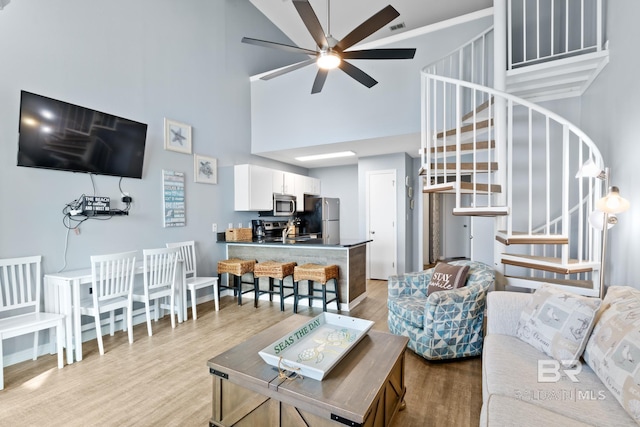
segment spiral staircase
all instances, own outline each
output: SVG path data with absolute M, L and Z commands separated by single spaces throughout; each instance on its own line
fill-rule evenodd
M 579 128 L 561 116 L 541 106 L 539 102 L 581 95 L 608 61 L 608 51 L 602 40 L 602 0 L 594 0 L 541 2 L 537 0 L 495 0 L 494 5 L 494 26 L 441 60 L 424 68 L 422 72 L 422 136 L 420 176 L 424 193 L 450 193 L 455 195 L 454 215 L 493 217 L 495 240 L 493 251 L 495 266 L 502 274 L 506 286 L 535 289 L 543 282 L 556 284 L 584 295 L 598 296 L 602 251 L 602 233 L 589 225 L 589 215 L 595 210 L 595 203 L 605 192 L 600 180 L 574 177 L 585 161 L 590 159 L 600 170 L 604 169 L 603 158 L 595 143 Z

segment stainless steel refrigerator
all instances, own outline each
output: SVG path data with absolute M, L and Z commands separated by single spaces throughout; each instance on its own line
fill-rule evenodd
M 305 212 L 304 219 L 306 222 L 306 233 L 313 234 L 321 234 L 325 244 L 338 244 L 340 241 L 340 202 L 338 198 L 316 197 L 312 197 L 306 196 L 304 200 Z

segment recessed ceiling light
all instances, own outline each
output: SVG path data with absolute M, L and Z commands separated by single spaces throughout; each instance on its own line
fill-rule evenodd
M 328 159 L 345 157 L 354 156 L 356 153 L 352 151 L 344 151 L 342 152 L 337 152 L 321 154 L 305 156 L 296 157 L 295 159 L 299 161 L 308 161 Z

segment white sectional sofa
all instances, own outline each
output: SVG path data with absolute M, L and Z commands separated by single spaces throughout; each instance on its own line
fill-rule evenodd
M 633 399 L 640 388 L 640 357 L 633 359 L 638 353 L 629 353 L 629 343 L 638 344 L 640 312 L 640 291 L 625 287 L 610 287 L 608 293 L 593 320 L 595 326 L 587 338 L 585 352 L 579 354 L 586 358 L 589 364 L 582 358 L 580 364 L 572 368 L 565 368 L 553 358 L 521 339 L 522 324 L 518 327 L 523 310 L 531 307 L 534 294 L 510 292 L 490 292 L 487 297 L 487 328 L 483 351 L 483 402 L 480 426 L 637 426 L 640 422 L 640 395 Z M 535 309 L 548 310 L 546 305 L 540 304 Z M 621 355 L 629 356 L 630 361 L 623 361 Z M 613 323 L 615 330 L 612 335 L 610 328 Z M 575 312 L 566 310 L 571 316 Z M 626 317 L 630 317 L 630 321 L 622 320 Z M 617 368 L 626 368 L 628 372 Z M 592 365 L 599 373 L 594 372 Z

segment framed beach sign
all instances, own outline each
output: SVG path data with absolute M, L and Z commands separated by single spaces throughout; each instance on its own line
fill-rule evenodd
M 163 182 L 163 224 L 165 228 L 170 227 L 174 227 L 185 226 L 186 222 L 185 195 L 185 176 L 183 172 L 179 172 L 168 170 L 162 170 Z

